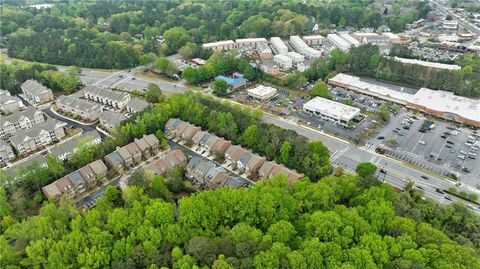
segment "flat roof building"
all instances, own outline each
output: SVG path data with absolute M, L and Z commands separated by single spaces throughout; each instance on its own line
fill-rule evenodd
M 421 88 L 410 100 L 407 104 L 407 107 L 421 111 L 443 119 L 463 124 L 480 127 L 480 100 L 476 100 L 464 97 L 457 96 L 450 92 L 432 90 L 425 88 Z
M 340 35 L 334 34 L 328 34 L 327 37 L 328 40 L 337 48 L 343 51 L 347 51 L 351 46 L 351 44 L 344 39 L 339 36 Z
M 288 51 L 288 49 L 284 42 L 278 37 L 272 37 L 270 40 L 273 50 L 276 54 L 283 55 L 287 53 Z
M 268 99 L 276 95 L 277 93 L 277 89 L 270 87 L 262 85 L 260 85 L 255 88 L 249 89 L 247 90 L 248 96 L 249 96 L 260 101 L 263 101 Z
M 265 45 L 268 46 L 268 44 L 267 39 L 263 38 L 246 38 L 244 39 L 236 39 L 235 41 L 235 45 L 237 48 L 250 47 L 257 47 L 261 45 Z
M 437 69 L 452 70 L 460 70 L 461 68 L 460 66 L 451 64 L 445 64 L 441 63 L 424 61 L 415 59 L 410 59 L 404 58 L 394 57 L 394 60 L 398 61 L 405 64 L 415 64 L 423 66 Z
M 339 36 L 346 41 L 352 45 L 350 46 L 355 46 L 355 47 L 360 45 L 360 42 L 356 39 L 347 33 L 340 33 Z
M 340 87 L 348 90 L 352 90 L 366 95 L 376 97 L 385 100 L 404 105 L 406 105 L 412 96 L 412 92 L 416 90 L 413 89 L 399 86 L 391 85 L 391 87 L 381 83 L 376 83 L 375 81 L 349 75 L 342 73 L 340 73 L 333 77 L 328 80 L 329 85 Z M 395 87 L 398 89 L 391 89 Z
M 288 70 L 288 69 L 292 68 L 292 59 L 289 57 L 288 56 L 279 54 L 280 55 L 275 55 L 273 58 L 274 62 L 282 69 L 284 70 Z
M 398 44 L 402 42 L 401 39 L 401 37 L 393 33 L 389 32 L 384 32 L 381 34 L 389 38 L 391 43 L 394 44 Z
M 458 28 L 458 21 L 456 20 L 444 20 L 442 24 L 442 28 L 444 29 L 455 30 Z
M 225 41 L 220 41 L 208 43 L 205 43 L 201 46 L 206 49 L 219 50 L 230 50 L 234 48 L 235 48 L 235 42 L 232 40 L 223 40 Z
M 349 121 L 353 119 L 356 116 L 360 114 L 360 109 L 340 103 L 327 99 L 319 97 L 315 97 L 303 105 L 303 110 L 308 113 L 310 113 L 323 118 L 337 123 L 344 126 L 348 126 Z

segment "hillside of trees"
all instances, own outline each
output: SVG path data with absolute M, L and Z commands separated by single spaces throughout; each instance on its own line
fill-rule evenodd
M 196 268 L 434 268 L 448 268 L 465 269 L 478 268 L 480 257 L 473 248 L 456 243 L 430 224 L 397 215 L 399 197 L 390 186 L 382 185 L 366 188 L 360 186 L 362 178 L 346 175 L 325 177 L 315 184 L 303 179 L 288 187 L 286 177 L 280 175 L 269 180 L 265 180 L 248 189 L 231 189 L 227 188 L 199 193 L 180 199 L 177 204 L 150 197 L 142 187 L 130 187 L 122 192 L 109 186 L 104 196 L 98 200 L 96 208 L 80 213 L 67 204 L 62 206 L 46 203 L 38 215 L 21 221 L 2 221 L 2 233 L 0 237 L 0 262 L 4 268 Z
M 441 90 L 451 92 L 461 96 L 474 97 L 480 97 L 480 79 L 479 58 L 471 54 L 467 54 L 463 56 L 459 63 L 463 69 L 457 71 L 439 70 L 417 65 L 402 64 L 387 56 L 380 55 L 377 45 L 366 44 L 358 47 L 351 48 L 348 52 L 342 52 L 339 50 L 334 50 L 327 59 L 318 59 L 303 74 L 308 80 L 324 79 L 326 80 L 339 72 L 344 72 L 367 77 L 421 87 L 426 87 L 435 90 Z
M 284 1 L 252 1 L 248 0 L 232 1 L 129 1 L 125 0 L 115 1 L 93 0 L 95 1 L 66 1 L 56 2 L 52 8 L 39 10 L 32 8 L 19 8 L 25 4 L 23 1 L 9 1 L 2 7 L 1 26 L 2 42 L 8 50 L 9 56 L 34 61 L 56 64 L 103 68 L 122 68 L 139 65 L 141 56 L 150 53 L 166 55 L 206 42 L 247 37 L 261 37 L 299 35 L 310 32 L 316 22 L 323 29 L 354 27 L 377 27 L 386 24 L 394 31 L 401 31 L 406 24 L 424 16 L 429 11 L 425 1 L 413 4 L 408 1 L 397 1 L 393 10 L 378 10 L 368 1 L 341 0 L 329 3 L 325 1 L 321 2 L 292 0 Z M 407 15 L 400 16 L 400 10 L 404 7 L 411 8 Z

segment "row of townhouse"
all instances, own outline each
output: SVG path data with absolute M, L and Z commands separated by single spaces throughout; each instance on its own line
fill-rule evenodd
M 70 197 L 74 197 L 97 185 L 98 181 L 104 178 L 108 169 L 104 162 L 101 160 L 97 160 L 69 174 L 42 188 L 43 192 L 48 199 L 54 199 L 60 196 L 65 195 Z
M 49 118 L 45 123 L 38 125 L 34 126 L 33 128 L 22 131 L 11 137 L 9 139 L 11 146 L 21 155 L 30 153 L 55 141 L 60 140 L 65 137 L 64 127 L 65 123 L 54 120 Z
M 45 118 L 42 112 L 32 107 L 28 107 L 25 111 L 18 111 L 11 114 L 7 116 L 0 116 L 0 138 L 7 138 L 11 136 L 16 134 L 20 130 L 33 128 L 34 126 L 39 125 L 45 123 Z
M 80 136 L 75 137 L 63 143 L 58 144 L 49 149 L 49 152 L 56 156 L 63 161 L 69 160 L 77 151 L 79 146 L 84 143 L 87 145 L 97 145 L 101 143 L 102 139 L 98 131 L 92 130 L 84 133 Z
M 117 147 L 117 149 L 111 153 L 105 156 L 105 161 L 109 167 L 119 172 L 129 168 L 137 164 L 142 160 L 148 159 L 150 157 L 154 155 L 158 152 L 160 146 L 160 142 L 154 134 L 148 134 L 150 135 L 145 135 L 140 139 L 135 139 L 134 142 L 122 147 Z
M 104 110 L 100 115 L 99 122 L 101 127 L 108 131 L 110 131 L 114 129 L 114 128 L 118 126 L 127 119 L 122 113 L 114 112 L 115 111 Z
M 13 96 L 12 97 L 8 91 L 2 90 L 0 88 L 0 112 L 7 114 L 13 113 L 22 109 L 24 106 L 22 102 L 18 97 Z
M 116 108 L 120 109 L 124 109 L 128 103 L 131 99 L 130 95 L 127 93 L 115 91 L 109 89 L 103 88 L 94 85 L 90 85 L 84 88 L 84 98 Z
M 77 97 L 69 96 L 62 95 L 57 99 L 56 104 L 58 110 L 63 113 L 74 118 L 80 117 L 80 118 L 89 122 L 94 122 L 98 120 L 102 111 L 101 112 L 101 107 L 99 104 L 91 102 L 81 99 Z
M 196 186 L 202 189 L 214 189 L 224 187 L 238 188 L 241 187 L 249 187 L 251 183 L 245 179 L 230 173 L 222 166 L 217 166 L 214 162 L 197 157 L 191 157 L 187 164 L 185 176 Z
M 30 80 L 25 81 L 20 87 L 23 93 L 24 99 L 32 105 L 37 105 L 46 103 L 54 100 L 54 98 L 52 90 L 46 87 L 37 81 L 35 80 L 30 79 Z
M 165 175 L 172 170 L 177 167 L 186 167 L 188 159 L 186 155 L 180 150 L 176 149 L 170 151 L 161 158 L 152 162 L 147 168 L 152 171 L 156 175 Z
M 188 144 L 192 144 L 191 147 L 195 151 L 208 156 L 214 156 L 218 159 L 224 159 L 225 165 L 235 171 L 248 177 L 254 177 L 258 175 L 261 178 L 269 178 L 279 173 L 285 174 L 291 183 L 292 182 L 304 176 L 296 172 L 274 162 L 267 161 L 265 157 L 260 156 L 238 145 L 232 145 L 231 142 L 224 139 L 203 131 L 200 128 L 182 120 L 173 118 L 168 120 L 165 126 L 165 136 L 170 139 Z

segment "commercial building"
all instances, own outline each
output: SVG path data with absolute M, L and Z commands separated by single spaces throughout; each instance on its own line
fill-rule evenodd
M 288 56 L 279 54 L 280 55 L 275 55 L 273 58 L 274 62 L 283 70 L 287 70 L 291 68 L 292 68 L 292 59 L 289 57 Z
M 232 40 L 223 40 L 225 41 L 220 41 L 209 43 L 205 43 L 201 46 L 206 49 L 219 50 L 230 50 L 234 48 L 235 48 L 235 42 Z
M 95 103 L 91 102 L 75 97 L 62 95 L 57 99 L 56 103 L 57 109 L 65 114 L 74 118 L 78 117 L 86 121 L 91 122 L 97 121 L 99 119 L 101 112 L 101 106 Z
M 84 133 L 80 136 L 75 137 L 63 143 L 60 143 L 49 149 L 49 152 L 56 156 L 63 161 L 68 160 L 71 156 L 77 152 L 78 148 L 80 142 L 84 143 L 88 145 L 99 145 L 102 141 L 100 134 L 95 130 L 93 130 L 88 132 Z
M 250 89 L 247 90 L 247 92 L 248 96 L 252 98 L 260 101 L 264 101 L 269 99 L 276 95 L 277 93 L 277 89 L 272 87 L 261 85 L 258 86 L 254 88 Z
M 291 51 L 293 52 L 289 52 L 285 55 L 288 57 L 291 59 L 292 59 L 293 64 L 297 65 L 305 61 L 305 57 L 301 54 Z
M 290 36 L 290 43 L 294 48 L 297 52 L 303 55 L 308 59 L 310 59 L 317 58 L 321 56 L 321 52 L 308 46 L 303 40 L 303 39 L 298 36 Z
M 14 112 L 18 111 L 24 107 L 24 106 L 21 100 L 17 97 L 11 96 L 9 92 L 4 90 L 0 90 L 0 112 L 4 113 L 5 114 L 10 114 Z
M 126 107 L 126 105 L 131 98 L 129 94 L 127 93 L 115 91 L 109 89 L 103 88 L 98 87 L 94 85 L 90 85 L 84 88 L 84 98 L 116 108 L 122 109 Z
M 49 199 L 53 199 L 63 195 L 68 195 L 66 196 L 73 197 L 84 192 L 97 184 L 97 182 L 106 176 L 107 168 L 102 160 L 97 160 L 89 164 L 46 186 L 42 188 L 44 195 Z
M 32 128 L 33 126 L 41 124 L 45 122 L 45 118 L 42 112 L 37 110 L 32 107 L 28 107 L 25 111 L 15 112 L 7 116 L 0 116 L 0 138 L 6 138 L 13 135 L 19 131 L 19 130 Z
M 319 35 L 312 35 L 308 36 L 303 36 L 302 38 L 305 43 L 309 46 L 315 47 L 316 46 L 321 46 L 323 43 L 325 38 L 323 36 Z
M 11 146 L 6 142 L 5 141 L 0 139 L 0 165 L 5 163 L 6 161 L 10 160 L 15 159 L 15 155 L 13 151 Z
M 409 64 L 413 65 L 414 64 L 423 66 L 435 69 L 452 70 L 450 71 L 460 70 L 461 68 L 460 66 L 452 64 L 445 64 L 441 63 L 424 61 L 415 59 L 410 59 L 404 58 L 394 57 L 394 60 L 405 64 Z
M 334 46 L 339 49 L 343 51 L 347 51 L 351 46 L 351 43 L 347 42 L 347 41 L 336 34 L 328 34 L 327 37 L 328 41 Z
M 402 41 L 401 37 L 393 33 L 389 32 L 383 32 L 382 35 L 387 37 L 393 45 L 394 44 L 401 44 L 402 42 Z
M 440 91 L 436 91 L 425 88 L 421 88 L 407 103 L 407 107 L 413 109 L 450 121 L 472 126 L 480 127 L 480 100 L 469 99 L 469 98 L 457 96 L 450 92 Z
M 327 99 L 319 97 L 315 97 L 303 105 L 303 110 L 308 113 L 315 115 L 334 122 L 344 126 L 348 126 L 348 123 L 356 116 L 360 115 L 360 109 L 340 103 Z
M 351 44 L 351 46 L 355 47 L 360 45 L 361 43 L 356 39 L 347 33 L 340 33 L 339 36 L 346 41 Z
M 256 48 L 263 45 L 264 46 L 268 46 L 268 44 L 267 39 L 263 38 L 247 38 L 243 39 L 237 39 L 235 40 L 235 44 L 236 48 L 242 48 L 249 47 Z
M 351 90 L 366 95 L 385 100 L 390 101 L 397 104 L 406 105 L 410 99 L 412 95 L 411 93 L 413 89 L 392 85 L 388 85 L 371 80 L 349 75 L 342 73 L 340 73 L 335 76 L 329 79 L 328 82 L 329 85 L 342 88 L 347 90 Z
M 288 49 L 284 42 L 278 37 L 272 37 L 270 40 L 273 50 L 276 54 L 283 55 L 287 53 L 288 51 Z
M 49 102 L 54 100 L 54 98 L 52 90 L 44 86 L 35 80 L 29 80 L 25 81 L 20 87 L 23 93 L 25 98 L 29 103 L 33 105 L 37 105 Z
M 137 98 L 133 98 L 127 102 L 126 107 L 127 111 L 132 114 L 141 112 L 145 110 L 146 108 L 150 106 L 151 105 L 147 102 L 143 100 Z
M 116 127 L 120 125 L 123 121 L 127 120 L 127 119 L 123 114 L 116 112 L 107 110 L 103 110 L 99 118 L 100 122 L 100 126 L 106 130 L 109 131 L 113 130 Z
M 444 20 L 442 24 L 442 28 L 445 29 L 452 30 L 456 30 L 458 27 L 458 21 L 456 20 Z
M 65 133 L 63 127 L 66 125 L 53 119 L 48 119 L 44 124 L 38 125 L 28 130 L 24 130 L 9 138 L 10 143 L 16 151 L 20 154 L 27 154 L 32 152 L 38 149 L 51 143 L 56 140 L 59 140 L 65 137 Z

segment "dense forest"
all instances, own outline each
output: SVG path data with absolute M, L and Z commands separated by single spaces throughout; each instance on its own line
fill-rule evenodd
M 404 205 L 401 196 L 411 199 L 415 192 L 398 195 L 390 186 L 384 184 L 367 188 L 360 187 L 365 178 L 346 175 L 325 177 L 315 184 L 305 179 L 289 186 L 285 177 L 280 175 L 260 182 L 251 188 L 243 189 L 233 189 L 227 188 L 199 193 L 180 199 L 177 204 L 149 196 L 142 187 L 130 187 L 122 192 L 112 187 L 108 187 L 104 196 L 99 199 L 96 208 L 80 213 L 67 204 L 60 206 L 47 203 L 41 209 L 39 215 L 20 221 L 2 221 L 1 250 L 0 262 L 4 268 L 217 268 L 406 268 L 446 268 L 467 269 L 478 268 L 480 258 L 475 249 L 458 243 L 450 239 L 433 225 L 396 214 Z M 458 220 L 453 219 L 459 225 L 465 225 Z
M 183 47 L 195 46 L 205 42 L 246 37 L 261 37 L 299 35 L 310 32 L 316 22 L 323 29 L 354 27 L 358 29 L 364 27 L 377 27 L 386 24 L 394 31 L 401 31 L 406 24 L 424 16 L 429 10 L 425 2 L 413 4 L 409 1 L 396 1 L 393 10 L 380 10 L 369 1 L 338 0 L 333 2 L 301 1 L 292 0 L 258 1 L 243 0 L 239 1 L 194 1 L 112 1 L 98 0 L 96 1 L 68 1 L 56 2 L 52 8 L 38 10 L 34 8 L 19 8 L 25 4 L 21 1 L 8 3 L 18 6 L 3 6 L 1 20 L 2 43 L 8 50 L 9 56 L 35 61 L 56 64 L 103 68 L 122 68 L 138 65 L 141 56 L 150 53 L 158 55 L 167 55 L 177 52 Z M 409 8 L 407 15 L 399 16 L 403 8 Z

